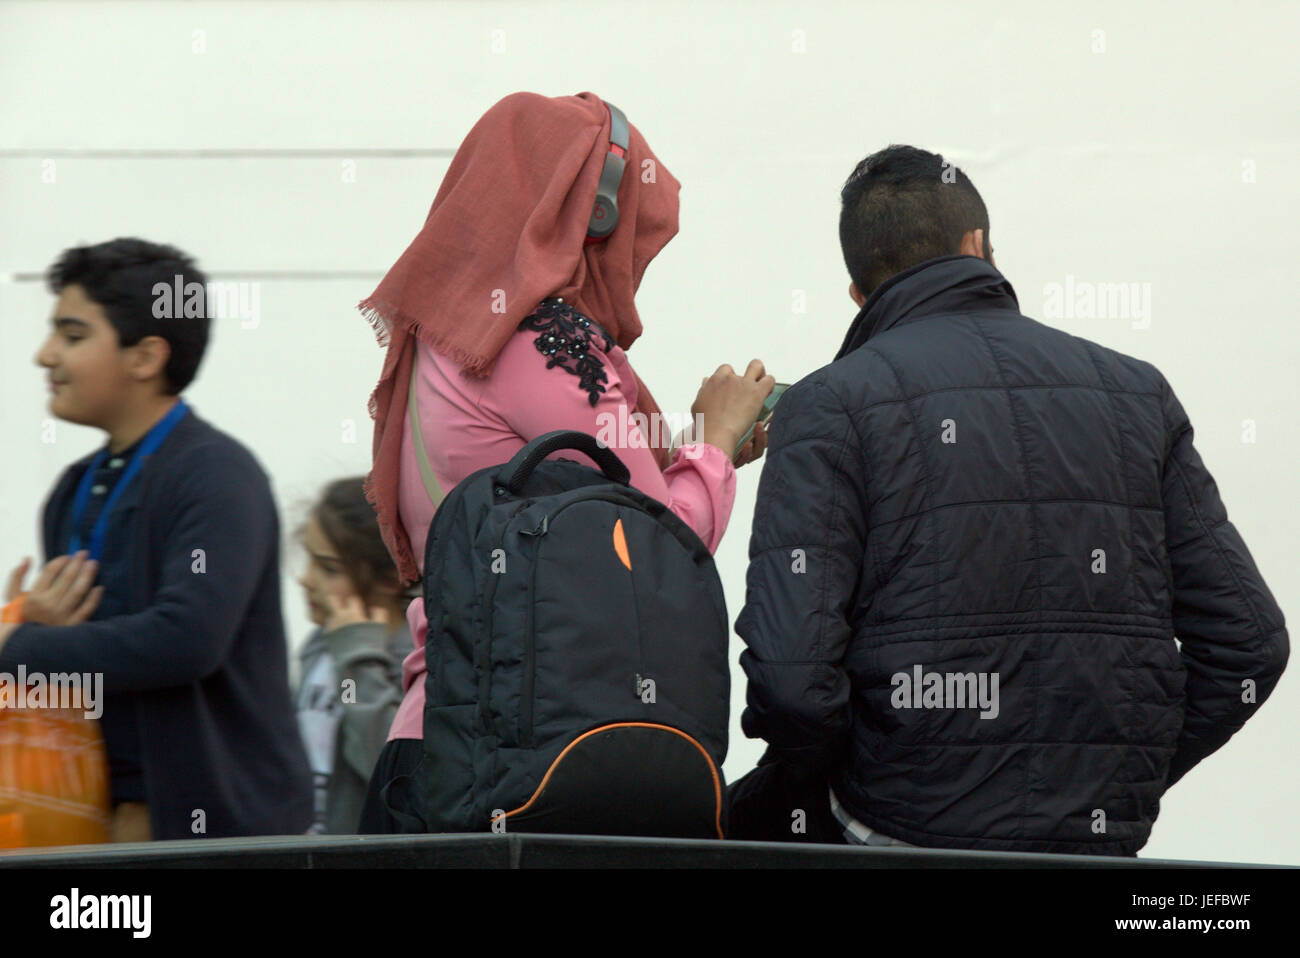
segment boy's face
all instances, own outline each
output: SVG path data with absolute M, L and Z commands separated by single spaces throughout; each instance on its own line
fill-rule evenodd
M 47 370 L 47 387 L 51 392 L 49 411 L 60 419 L 86 425 L 101 426 L 112 421 L 127 396 L 132 379 L 127 373 L 127 351 L 121 350 L 117 332 L 100 305 L 87 297 L 81 286 L 73 284 L 64 288 L 56 304 L 51 322 L 51 333 L 35 356 L 36 363 Z

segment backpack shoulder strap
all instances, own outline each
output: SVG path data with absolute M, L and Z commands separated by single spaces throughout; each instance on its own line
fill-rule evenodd
M 373 662 L 383 665 L 389 673 L 397 675 L 400 682 L 401 668 L 401 663 L 395 661 L 392 655 L 385 650 L 366 647 L 361 647 L 350 651 L 336 660 L 335 667 L 340 673 L 362 662 Z
M 424 486 L 436 511 L 444 499 L 445 495 L 432 470 L 424 442 L 419 420 L 417 394 L 417 370 L 418 342 L 414 348 L 417 352 L 412 358 L 412 363 L 408 394 L 408 414 L 414 450 Z

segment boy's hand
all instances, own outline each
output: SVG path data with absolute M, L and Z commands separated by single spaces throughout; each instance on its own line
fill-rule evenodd
M 92 587 L 98 568 L 98 562 L 87 559 L 88 553 L 83 550 L 74 556 L 59 556 L 46 565 L 24 600 L 23 615 L 25 622 L 53 625 L 76 625 L 88 620 L 102 599 L 104 589 L 101 585 Z M 22 581 L 25 577 L 30 560 L 25 559 L 11 574 L 7 590 L 7 598 L 12 599 L 21 593 Z
M 322 625 L 322 631 L 328 632 L 348 625 L 367 622 L 387 623 L 387 613 L 381 608 L 373 607 L 367 610 L 358 596 L 351 594 L 343 599 L 331 592 L 327 592 L 325 597 L 329 610 L 326 620 Z
M 30 558 L 25 557 L 22 561 L 11 573 L 7 585 L 4 598 L 6 604 L 15 599 L 22 593 L 22 584 L 30 565 Z

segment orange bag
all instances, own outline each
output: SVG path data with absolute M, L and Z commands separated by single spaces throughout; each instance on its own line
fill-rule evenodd
M 86 718 L 82 710 L 0 707 L 0 849 L 70 844 L 102 843 L 108 840 L 111 811 L 106 749 L 97 720 Z M 16 603 L 21 610 L 20 599 L 5 608 L 4 620 L 13 621 Z

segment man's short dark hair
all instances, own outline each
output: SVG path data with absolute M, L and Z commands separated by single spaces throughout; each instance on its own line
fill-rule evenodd
M 929 259 L 959 253 L 962 235 L 973 229 L 984 229 L 987 245 L 988 215 L 981 197 L 965 173 L 939 155 L 906 145 L 891 145 L 861 160 L 846 182 L 841 193 L 840 242 L 848 271 L 859 292 L 866 296 L 891 276 Z
M 145 336 L 158 335 L 170 344 L 170 356 L 164 371 L 164 393 L 172 395 L 180 393 L 195 377 L 209 338 L 209 319 L 206 314 L 194 317 L 156 318 L 154 285 L 162 282 L 172 289 L 179 275 L 182 291 L 191 283 L 199 283 L 206 291 L 208 278 L 188 255 L 174 247 L 132 238 L 119 238 L 105 243 L 66 249 L 48 271 L 47 280 L 51 292 L 58 294 L 69 285 L 80 285 L 88 297 L 100 305 L 115 328 L 122 348 L 138 344 Z

